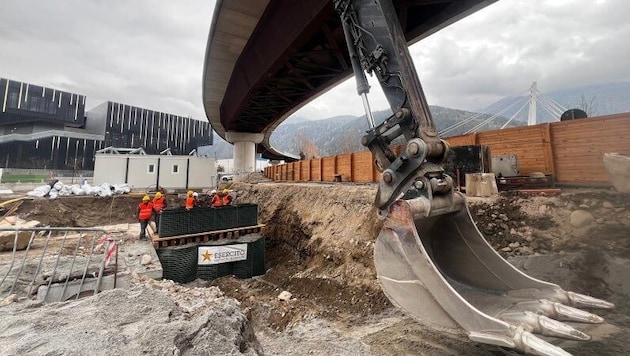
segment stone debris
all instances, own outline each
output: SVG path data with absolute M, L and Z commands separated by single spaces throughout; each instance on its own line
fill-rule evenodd
M 287 291 L 283 291 L 278 295 L 278 299 L 281 301 L 287 301 L 291 299 L 292 298 L 292 294 L 291 293 Z
M 570 218 L 570 224 L 575 227 L 578 228 L 584 227 L 589 225 L 590 224 L 595 220 L 593 216 L 590 212 L 583 210 L 576 210 L 571 213 Z
M 18 301 L 18 297 L 17 294 L 12 294 L 3 299 L 1 303 L 0 301 L 0 308 L 6 306 L 10 304 Z
M 32 235 L 32 231 L 22 231 L 18 232 L 17 243 L 16 242 L 16 233 L 12 231 L 0 231 L 0 251 L 12 251 L 15 243 L 17 246 L 15 250 L 22 250 L 27 247 Z M 35 220 L 27 221 L 14 216 L 9 216 L 0 220 L 0 227 L 34 228 L 40 225 L 40 222 Z
M 152 257 L 149 255 L 147 254 L 143 254 L 141 258 L 141 265 L 147 265 L 151 263 L 152 261 Z
M 577 193 L 551 198 L 502 195 L 497 200 L 476 201 L 468 202 L 471 213 L 479 229 L 491 245 L 504 257 L 523 256 L 539 254 L 545 254 L 552 250 L 554 245 L 564 245 L 576 234 L 586 234 L 590 236 L 600 236 L 600 232 L 607 231 L 622 231 L 630 225 L 630 213 L 627 208 L 630 200 L 624 199 L 623 195 L 609 195 L 605 193 L 598 196 L 587 193 Z M 564 234 L 550 233 L 555 226 L 565 226 L 569 228 Z
M 108 290 L 93 296 L 70 302 L 44 304 L 37 302 L 12 303 L 0 309 L 0 335 L 4 335 L 0 347 L 0 354 L 76 354 L 79 349 L 81 354 L 123 355 L 261 355 L 262 351 L 247 318 L 236 300 L 224 297 L 218 288 L 188 288 L 167 280 L 158 281 L 134 275 L 132 288 Z

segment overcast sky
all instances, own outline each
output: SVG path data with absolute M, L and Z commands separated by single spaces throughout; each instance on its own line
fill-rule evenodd
M 80 0 L 2 0 L 0 4 L 0 77 L 51 87 L 86 95 L 88 109 L 108 100 L 205 120 L 201 94 L 201 77 L 206 43 L 215 2 L 210 0 L 130 0 L 126 1 Z M 482 108 L 503 97 L 525 92 L 534 80 L 542 92 L 578 86 L 630 80 L 630 0 L 500 0 L 477 13 L 412 46 L 411 50 L 429 104 L 469 110 Z M 361 115 L 364 109 L 354 87 L 354 80 L 350 80 L 323 96 L 295 115 L 317 119 L 348 114 Z M 374 111 L 388 108 L 374 81 L 371 102 Z

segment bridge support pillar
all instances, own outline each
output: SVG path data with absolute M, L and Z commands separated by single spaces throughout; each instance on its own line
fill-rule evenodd
M 260 133 L 232 132 L 226 132 L 226 140 L 233 144 L 234 150 L 233 149 L 234 167 L 234 177 L 235 181 L 242 181 L 248 173 L 254 172 L 256 168 L 256 144 L 261 143 L 264 138 L 264 134 Z

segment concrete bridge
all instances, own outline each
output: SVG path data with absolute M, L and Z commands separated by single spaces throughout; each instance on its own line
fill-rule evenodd
M 293 161 L 299 157 L 274 149 L 270 144 L 269 139 L 274 129 L 288 117 L 313 99 L 352 75 L 352 69 L 341 22 L 334 9 L 333 0 L 218 0 L 216 6 L 208 39 L 203 76 L 203 100 L 207 118 L 220 137 L 234 145 L 235 172 L 249 172 L 254 169 L 256 153 L 267 159 Z M 497 0 L 392 0 L 408 43 L 412 44 Z

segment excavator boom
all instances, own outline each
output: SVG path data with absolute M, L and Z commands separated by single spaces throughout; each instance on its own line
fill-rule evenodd
M 568 355 L 564 350 L 534 335 L 538 334 L 574 340 L 589 340 L 589 336 L 563 322 L 603 323 L 602 317 L 577 308 L 612 308 L 613 304 L 595 298 L 563 290 L 560 286 L 532 278 L 515 268 L 494 251 L 476 227 L 468 210 L 464 196 L 454 190 L 453 181 L 444 171 L 443 162 L 449 150 L 448 144 L 439 137 L 391 0 L 334 0 L 335 9 L 341 19 L 359 94 L 362 98 L 370 128 L 361 142 L 374 153 L 376 167 L 383 173 L 374 203 L 385 220 L 383 228 L 376 241 L 374 255 L 378 278 L 384 292 L 392 302 L 423 323 L 450 332 L 465 332 L 471 340 L 515 349 L 526 353 L 542 355 Z M 367 98 L 369 90 L 366 73 L 377 78 L 394 114 L 377 127 L 374 123 Z M 405 148 L 397 155 L 391 147 L 392 141 L 404 137 Z

